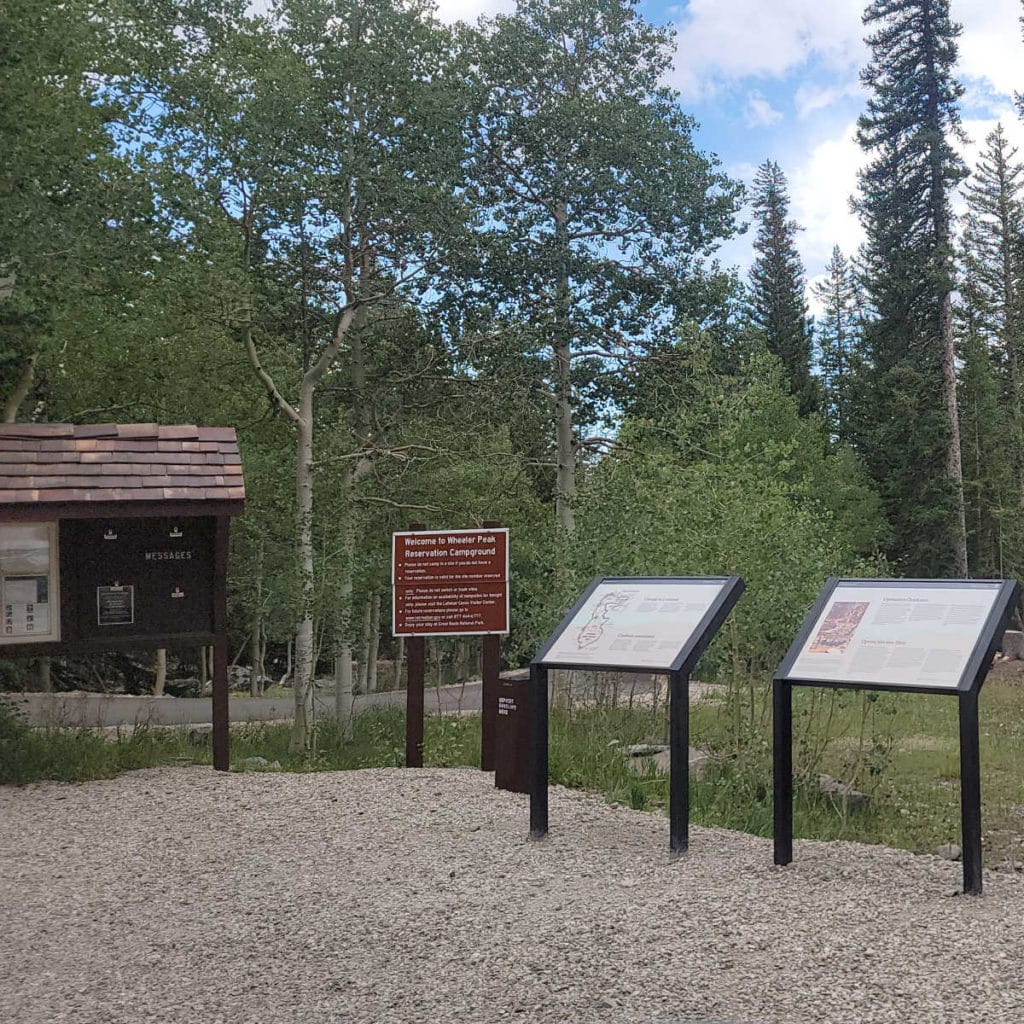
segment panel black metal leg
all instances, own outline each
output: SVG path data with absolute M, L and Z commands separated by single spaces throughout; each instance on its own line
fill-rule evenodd
M 961 795 L 963 890 L 965 894 L 981 895 L 982 891 L 982 846 L 978 693 L 961 693 L 959 700 Z
M 670 677 L 670 850 L 675 853 L 687 852 L 688 846 L 689 800 L 689 675 L 681 672 L 672 672 Z
M 792 688 L 790 683 L 776 679 L 773 683 L 773 773 L 774 795 L 773 817 L 774 825 L 774 864 L 787 865 L 793 861 L 793 784 L 792 761 Z

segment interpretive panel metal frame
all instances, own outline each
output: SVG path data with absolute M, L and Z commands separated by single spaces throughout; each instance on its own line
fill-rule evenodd
M 964 893 L 981 894 L 982 888 L 981 822 L 978 696 L 1019 595 L 1018 583 L 1005 580 L 980 580 L 858 579 L 833 577 L 826 581 L 773 679 L 774 861 L 781 866 L 792 862 L 793 851 L 792 687 L 799 686 L 954 695 L 959 703 L 961 779 L 961 807 Z M 834 620 L 841 628 L 827 627 L 838 596 L 861 595 L 870 606 L 872 590 L 884 601 L 887 594 L 903 596 L 889 600 L 914 600 L 926 606 L 929 593 L 984 592 L 991 594 L 991 602 L 978 623 L 972 640 L 965 625 L 960 631 L 961 650 L 949 652 L 962 667 L 943 683 L 916 678 L 898 683 L 889 678 L 844 678 L 830 665 L 829 678 L 813 674 L 813 657 L 807 657 L 813 639 L 824 638 L 812 654 L 829 654 L 828 645 L 852 647 L 861 619 L 865 620 L 859 644 L 895 645 L 901 642 L 876 632 L 874 640 L 866 640 L 875 621 L 868 618 L 869 607 L 841 609 Z M 920 646 L 926 638 L 919 636 L 913 641 Z M 847 617 L 845 628 L 840 621 L 844 613 Z
M 539 650 L 531 665 L 530 734 L 531 783 L 530 798 L 530 833 L 533 840 L 542 838 L 548 833 L 548 672 L 552 669 L 623 672 L 668 673 L 670 689 L 670 849 L 677 854 L 688 849 L 689 787 L 689 676 L 695 666 L 743 592 L 745 584 L 739 576 L 717 577 L 599 577 L 592 581 Z M 564 656 L 560 641 L 571 629 L 582 629 L 580 613 L 590 616 L 595 595 L 607 593 L 608 584 L 618 589 L 662 594 L 673 586 L 691 593 L 694 586 L 713 590 L 697 621 L 688 628 L 681 626 L 677 649 L 660 663 L 628 664 L 616 657 L 610 662 L 585 661 Z M 605 627 L 614 629 L 615 614 L 627 606 L 615 607 Z M 638 611 L 629 616 L 631 629 Z M 660 635 L 657 627 L 652 636 Z

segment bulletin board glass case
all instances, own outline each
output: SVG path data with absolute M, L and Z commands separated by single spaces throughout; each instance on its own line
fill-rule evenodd
M 0 625 L 0 646 L 37 642 L 52 642 L 60 639 L 58 531 L 56 523 L 0 523 L 0 610 L 2 614 Z

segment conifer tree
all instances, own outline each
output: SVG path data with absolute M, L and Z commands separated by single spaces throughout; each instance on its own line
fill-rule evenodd
M 1005 403 L 982 312 L 978 306 L 966 300 L 958 310 L 959 328 L 961 433 L 969 562 L 973 575 L 980 577 L 1000 577 L 1017 562 L 1017 545 L 1011 541 L 1017 531 L 1010 530 L 1011 543 L 1004 543 L 1004 522 L 1017 507 L 1014 467 L 1014 450 L 1005 445 L 1004 439 L 1012 429 L 1012 421 Z
M 954 285 L 950 194 L 967 173 L 950 140 L 962 136 L 958 103 L 963 90 L 953 75 L 960 26 L 950 20 L 948 0 L 872 0 L 864 15 L 872 58 L 861 76 L 871 95 L 858 124 L 858 141 L 872 159 L 861 175 L 857 205 L 865 230 L 865 286 L 876 317 L 864 334 L 872 381 L 859 415 L 862 426 L 860 446 L 881 491 L 894 533 L 894 553 L 906 570 L 924 575 L 968 574 L 951 295 Z
M 751 298 L 750 313 L 752 321 L 764 334 L 768 349 L 780 359 L 786 370 L 791 392 L 798 400 L 800 412 L 806 414 L 819 408 L 819 389 L 811 373 L 812 335 L 804 292 L 805 284 L 804 268 L 795 244 L 798 225 L 789 216 L 789 197 L 786 179 L 778 164 L 768 159 L 759 168 L 754 181 L 753 212 L 759 226 L 753 248 L 757 254 L 750 272 Z
M 1022 196 L 1024 166 L 1015 160 L 1017 149 L 1010 147 L 1001 124 L 985 139 L 985 147 L 966 189 L 968 208 L 963 234 L 962 261 L 965 272 L 961 289 L 965 307 L 971 310 L 976 334 L 980 336 L 993 362 L 1002 402 L 1008 413 L 1014 474 L 1017 482 L 1017 504 L 1024 507 L 1024 425 L 1022 421 L 1022 385 L 1020 361 L 1024 339 L 1020 294 L 1021 266 L 1021 238 L 1024 215 Z
M 820 376 L 824 393 L 824 412 L 832 437 L 841 440 L 849 440 L 851 431 L 850 418 L 851 387 L 860 348 L 862 334 L 863 312 L 859 286 L 853 265 L 837 244 L 826 267 L 826 278 L 812 286 L 812 291 L 824 307 L 823 315 L 817 326 Z

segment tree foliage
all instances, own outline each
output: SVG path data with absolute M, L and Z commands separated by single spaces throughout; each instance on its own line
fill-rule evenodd
M 789 217 L 789 198 L 786 178 L 778 164 L 769 160 L 759 167 L 755 178 L 752 199 L 753 211 L 758 227 L 754 243 L 755 257 L 750 273 L 750 315 L 755 326 L 762 332 L 769 351 L 778 357 L 787 371 L 791 391 L 797 398 L 801 412 L 807 414 L 821 407 L 818 385 L 811 375 L 812 333 L 805 296 L 805 277 L 803 265 L 795 243 L 799 225 Z
M 864 334 L 869 383 L 857 414 L 856 441 L 881 490 L 894 530 L 894 553 L 907 570 L 920 575 L 967 574 L 951 300 L 954 283 L 951 192 L 967 173 L 952 143 L 962 135 L 958 102 L 963 90 L 953 75 L 960 27 L 950 20 L 948 0 L 872 0 L 864 16 L 872 58 L 860 77 L 870 91 L 866 111 L 858 121 L 858 140 L 871 159 L 860 175 L 859 213 L 867 236 L 863 252 L 864 282 L 874 315 Z

